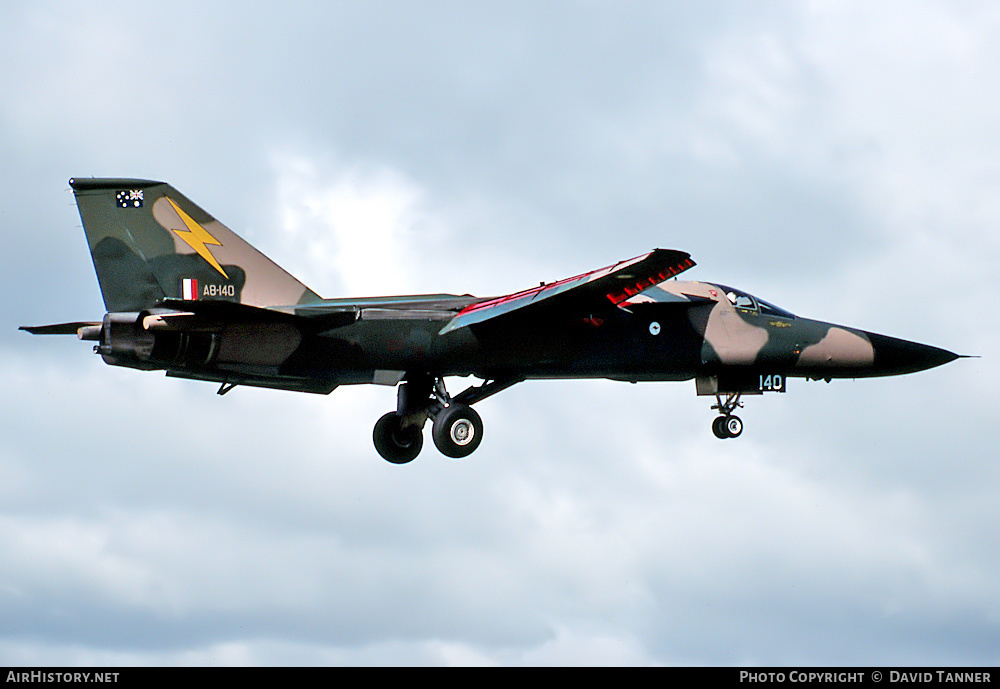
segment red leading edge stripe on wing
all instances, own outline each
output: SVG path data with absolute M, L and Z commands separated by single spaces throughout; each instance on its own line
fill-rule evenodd
M 655 285 L 668 279 L 686 270 L 694 265 L 693 259 L 688 258 L 677 264 L 666 268 L 651 275 L 639 278 L 622 286 L 617 290 L 607 293 L 607 297 L 612 304 L 617 305 Z
M 650 254 L 627 261 L 572 277 L 556 282 L 545 284 L 516 293 L 471 304 L 459 312 L 460 316 L 516 302 L 531 301 L 546 293 L 575 289 L 579 285 L 602 279 L 611 279 L 613 289 L 605 295 L 613 305 L 617 305 L 648 288 L 668 279 L 693 266 L 695 262 L 687 257 L 675 264 L 645 275 L 625 274 L 616 279 L 615 272 L 623 272 L 649 258 Z
M 549 283 L 508 295 L 472 304 L 463 309 L 459 315 L 461 315 L 513 301 L 535 296 L 543 291 L 547 291 L 565 284 L 580 280 L 607 269 L 600 269 L 562 280 L 557 282 Z

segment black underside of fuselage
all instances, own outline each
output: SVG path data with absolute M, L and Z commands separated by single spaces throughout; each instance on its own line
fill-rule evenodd
M 649 313 L 640 317 L 623 309 L 613 308 L 597 313 L 557 320 L 519 318 L 515 327 L 507 327 L 504 318 L 438 335 L 446 320 L 414 319 L 363 321 L 325 333 L 309 335 L 281 367 L 281 374 L 308 377 L 333 377 L 343 383 L 370 382 L 373 370 L 398 370 L 410 375 L 455 376 L 474 375 L 483 379 L 580 378 L 608 378 L 622 380 L 676 380 L 694 377 L 700 368 L 703 339 L 694 329 L 685 309 L 666 309 L 654 315 L 658 326 L 656 335 L 651 335 Z

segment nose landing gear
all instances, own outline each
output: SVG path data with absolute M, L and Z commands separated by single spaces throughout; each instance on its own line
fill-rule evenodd
M 723 402 L 720 394 L 716 394 L 717 404 L 713 405 L 711 409 L 720 411 L 721 415 L 712 421 L 712 429 L 715 436 L 720 439 L 726 439 L 738 437 L 743 432 L 743 421 L 732 413 L 736 408 L 740 408 L 744 405 L 740 400 L 740 393 L 729 393 L 725 402 Z

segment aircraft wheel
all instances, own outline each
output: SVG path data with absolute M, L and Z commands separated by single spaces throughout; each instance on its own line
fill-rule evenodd
M 456 458 L 463 458 L 471 454 L 478 447 L 482 440 L 483 426 L 480 416 L 471 407 L 461 404 L 452 404 L 439 412 L 434 420 L 432 431 L 432 436 L 435 444 L 439 451 L 447 457 Z
M 405 464 L 416 458 L 422 449 L 423 437 L 420 428 L 415 426 L 404 429 L 400 428 L 401 417 L 393 411 L 382 416 L 374 427 L 373 438 L 376 449 L 381 456 L 388 461 L 395 464 Z
M 729 415 L 727 416 L 720 416 L 715 419 L 712 424 L 712 430 L 716 437 L 720 439 L 725 439 L 738 437 L 742 433 L 743 429 L 742 420 L 737 416 Z
M 725 418 L 725 429 L 729 438 L 736 438 L 743 432 L 743 424 L 741 419 L 737 416 L 732 415 Z
M 718 416 L 712 423 L 712 429 L 715 436 L 720 439 L 727 439 L 729 436 L 726 427 L 727 416 Z

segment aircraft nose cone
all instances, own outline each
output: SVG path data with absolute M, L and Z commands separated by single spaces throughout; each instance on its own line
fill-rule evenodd
M 911 373 L 939 366 L 959 358 L 957 354 L 940 348 L 877 334 L 865 332 L 874 348 L 874 359 L 873 368 L 878 371 L 878 375 L 890 375 Z

